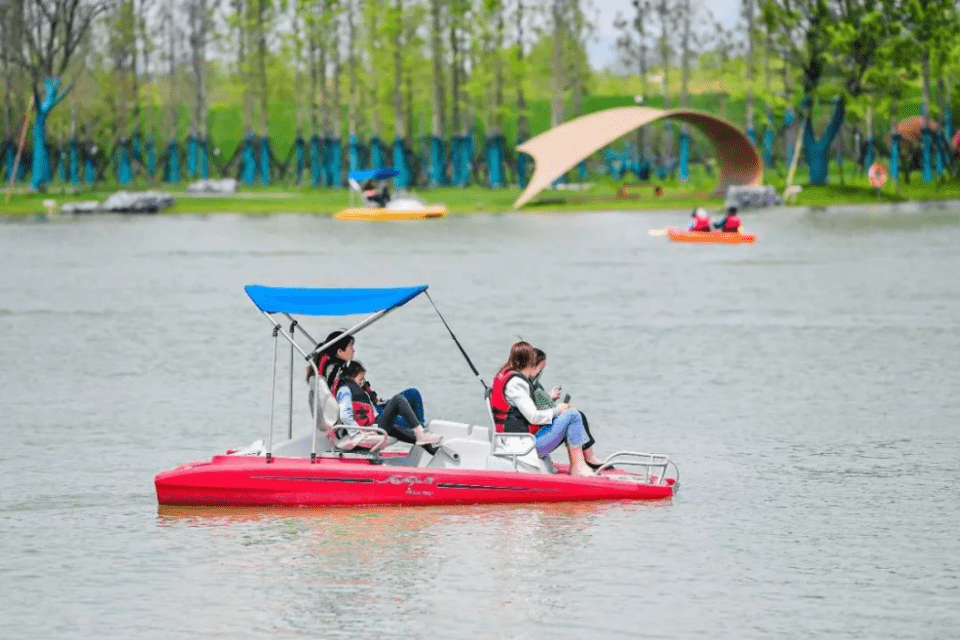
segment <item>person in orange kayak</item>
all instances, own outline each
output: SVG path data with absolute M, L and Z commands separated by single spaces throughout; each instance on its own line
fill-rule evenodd
M 723 232 L 732 233 L 736 233 L 740 231 L 742 225 L 742 221 L 737 213 L 737 208 L 732 206 L 727 209 L 725 217 L 721 221 L 714 223 L 713 227 L 719 229 Z
M 701 207 L 697 207 L 691 214 L 691 221 L 687 230 L 699 232 L 711 232 L 711 220 L 706 210 Z

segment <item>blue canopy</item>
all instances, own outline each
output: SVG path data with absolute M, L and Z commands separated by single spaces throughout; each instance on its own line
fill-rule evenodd
M 387 167 L 389 168 L 378 168 L 367 170 L 349 172 L 349 177 L 354 180 L 361 183 L 369 179 L 382 180 L 391 178 L 400 174 L 400 171 L 396 169 Z
M 257 285 L 246 285 L 245 291 L 257 307 L 265 313 L 282 313 L 318 316 L 336 316 L 373 313 L 394 308 L 403 305 L 427 289 L 429 285 L 395 288 L 288 288 Z

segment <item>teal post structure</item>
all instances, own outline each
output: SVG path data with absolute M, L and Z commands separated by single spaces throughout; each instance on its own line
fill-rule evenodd
M 922 132 L 922 176 L 923 182 L 927 183 L 931 182 L 933 178 L 932 173 L 932 132 L 929 126 L 925 122 Z
M 166 173 L 166 181 L 171 184 L 179 184 L 180 178 L 179 151 L 178 140 L 172 139 L 168 146 Z
M 349 171 L 352 172 L 360 170 L 360 154 L 358 137 L 354 134 L 349 135 L 349 148 L 348 153 Z
M 899 134 L 895 133 L 891 136 L 890 165 L 890 175 L 895 183 L 899 184 L 899 144 L 901 138 Z
M 765 168 L 769 169 L 773 169 L 774 165 L 773 155 L 774 141 L 774 127 L 772 122 L 769 122 L 765 130 L 763 141 L 763 151 Z
M 197 139 L 192 132 L 187 137 L 187 174 L 189 178 L 193 179 L 197 176 L 198 170 L 198 150 Z
M 200 178 L 203 180 L 209 180 L 209 138 L 202 138 L 199 142 L 199 146 Z
M 295 174 L 296 184 L 298 185 L 302 184 L 302 178 L 306 165 L 306 145 L 302 135 L 298 135 L 295 141 Z
M 69 144 L 70 183 L 75 187 L 79 184 L 79 156 L 77 142 L 75 138 L 71 138 Z
M 129 185 L 132 181 L 132 172 L 129 148 L 128 149 L 129 142 L 122 138 L 119 142 L 118 154 L 117 177 L 118 183 L 122 185 Z
M 678 177 L 681 182 L 687 182 L 689 179 L 689 154 L 690 136 L 684 127 L 680 132 L 679 149 L 679 158 Z
M 516 151 L 517 183 L 521 188 L 525 188 L 529 180 L 529 172 L 528 168 L 529 160 L 528 155 L 520 151 Z M 518 138 L 517 146 L 520 146 L 524 140 Z
M 270 140 L 267 136 L 260 137 L 260 147 L 259 151 L 260 161 L 260 177 L 262 185 L 270 185 L 270 167 L 271 163 Z
M 398 189 L 402 189 L 406 188 L 410 185 L 411 179 L 409 168 L 407 164 L 405 155 L 404 142 L 403 138 L 395 138 L 393 148 L 393 167 L 400 172 L 395 179 L 395 184 Z
M 841 126 L 845 115 L 845 101 L 842 97 L 836 100 L 833 115 L 822 136 L 818 140 L 814 134 L 811 119 L 807 118 L 803 133 L 804 137 L 805 156 L 809 171 L 809 180 L 811 184 L 823 185 L 828 184 L 829 149 Z
M 341 139 L 336 137 L 332 137 L 328 139 L 328 162 L 327 160 L 328 185 L 336 189 L 341 188 L 342 184 L 342 146 Z
M 146 146 L 146 150 L 147 172 L 152 180 L 155 174 L 156 168 L 156 153 L 154 137 L 152 131 L 147 140 Z
M 310 157 L 311 179 L 311 183 L 314 187 L 319 186 L 322 174 L 322 162 L 323 160 L 319 137 L 316 133 L 311 137 L 310 144 Z
M 444 185 L 444 172 L 445 162 L 443 141 L 440 137 L 433 135 L 430 139 L 430 179 L 429 183 L 430 187 L 438 187 Z
M 383 144 L 378 136 L 372 136 L 370 143 L 370 169 L 383 167 L 385 155 Z
M 874 137 L 872 134 L 868 136 L 864 158 L 864 166 L 867 171 L 874 164 L 875 150 Z
M 787 108 L 784 118 L 785 144 L 785 164 L 789 167 L 792 163 L 796 139 L 795 138 L 796 133 L 791 128 L 796 116 L 793 111 Z
M 504 155 L 504 138 L 502 134 L 498 134 L 487 138 L 485 152 L 488 169 L 488 185 L 492 188 L 499 188 L 505 186 L 503 165 Z
M 96 173 L 96 167 L 94 161 L 97 150 L 96 147 L 90 147 L 84 155 L 84 178 L 86 183 L 91 185 L 96 183 L 97 176 Z
M 58 96 L 60 77 L 52 78 L 44 78 L 45 91 L 43 100 L 37 99 L 37 112 L 34 125 L 33 144 L 33 155 L 31 187 L 37 190 L 43 189 L 52 179 L 49 153 L 46 146 L 46 124 L 50 111 L 67 95 L 68 91 Z
M 746 136 L 754 146 L 757 146 L 757 138 L 755 130 L 751 125 L 746 131 Z
M 254 149 L 254 138 L 252 133 L 248 133 L 244 138 L 242 143 L 241 168 L 241 179 L 246 184 L 254 184 L 257 169 L 257 161 Z

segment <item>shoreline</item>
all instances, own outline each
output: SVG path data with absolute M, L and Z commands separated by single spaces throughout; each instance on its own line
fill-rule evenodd
M 429 204 L 446 205 L 448 216 L 484 214 L 529 213 L 545 215 L 579 212 L 688 212 L 698 205 L 717 212 L 723 208 L 724 198 L 711 193 L 702 185 L 665 184 L 665 196 L 654 197 L 652 184 L 628 184 L 627 197 L 618 197 L 617 192 L 623 193 L 624 187 L 597 182 L 591 189 L 579 190 L 554 189 L 544 192 L 540 199 L 515 210 L 512 205 L 522 191 L 516 187 L 497 189 L 475 186 L 463 188 L 444 187 L 414 191 Z M 346 189 L 287 187 L 283 186 L 247 187 L 234 194 L 187 194 L 184 185 L 159 185 L 152 187 L 125 189 L 130 192 L 159 191 L 170 194 L 176 203 L 160 213 L 164 215 L 193 214 L 297 214 L 330 216 L 351 205 Z M 878 194 L 872 187 L 856 185 L 803 186 L 796 201 L 755 211 L 815 210 L 829 208 L 867 208 L 873 210 L 936 204 L 949 208 L 960 206 L 960 182 L 946 181 L 939 183 L 901 185 L 898 193 L 888 186 Z M 102 201 L 120 189 L 111 188 L 69 193 L 64 189 L 42 193 L 16 193 L 10 203 L 0 203 L 0 216 L 10 218 L 40 215 L 59 215 L 60 207 L 67 203 L 95 200 Z M 64 215 L 104 215 L 98 213 Z M 120 215 L 159 215 L 155 214 L 115 214 Z

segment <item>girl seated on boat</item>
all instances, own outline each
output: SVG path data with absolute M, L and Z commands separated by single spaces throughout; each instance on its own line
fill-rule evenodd
M 554 387 L 547 393 L 540 381 L 542 373 L 546 366 L 547 361 L 545 352 L 538 348 L 534 348 L 537 369 L 531 380 L 534 398 L 537 409 L 551 409 L 555 407 L 560 396 L 560 387 Z M 602 462 L 596 455 L 593 449 L 595 441 L 589 429 L 588 421 L 583 411 L 575 410 L 579 413 L 588 439 L 584 444 L 582 448 L 585 461 L 588 466 L 596 470 L 601 466 Z
M 393 397 L 381 407 L 375 405 L 370 395 L 364 388 L 366 370 L 359 361 L 353 360 L 344 367 L 336 395 L 339 408 L 339 419 L 342 424 L 348 426 L 377 426 L 399 440 L 417 445 L 437 446 L 442 440 L 442 436 L 427 431 L 418 419 L 406 398 L 399 394 Z M 364 440 L 363 434 L 342 444 L 340 448 L 349 448 L 350 444 L 355 445 Z M 398 418 L 402 416 L 406 424 L 400 424 Z
M 313 363 L 323 376 L 332 394 L 336 395 L 344 368 L 353 358 L 355 354 L 355 338 L 351 335 L 344 336 L 344 331 L 338 329 L 328 334 L 320 344 L 326 344 L 336 340 L 330 347 L 314 355 Z M 398 394 L 405 397 L 421 424 L 425 424 L 424 406 L 422 396 L 417 388 L 406 388 Z M 308 399 L 311 413 L 313 409 L 314 380 L 313 380 L 314 370 L 313 366 L 307 366 L 306 381 L 308 385 Z M 374 405 L 382 407 L 384 403 L 380 402 L 378 395 L 370 387 L 369 382 L 364 382 L 364 389 L 370 396 Z M 401 415 L 398 419 L 400 426 L 411 427 Z
M 537 410 L 531 379 L 538 371 L 535 348 L 524 340 L 512 346 L 509 358 L 494 378 L 489 401 L 497 432 L 531 433 L 535 435 L 537 452 L 540 457 L 545 457 L 566 441 L 570 463 L 570 475 L 594 475 L 585 461 L 583 447 L 589 440 L 581 415 L 567 403 L 561 403 L 552 408 Z

